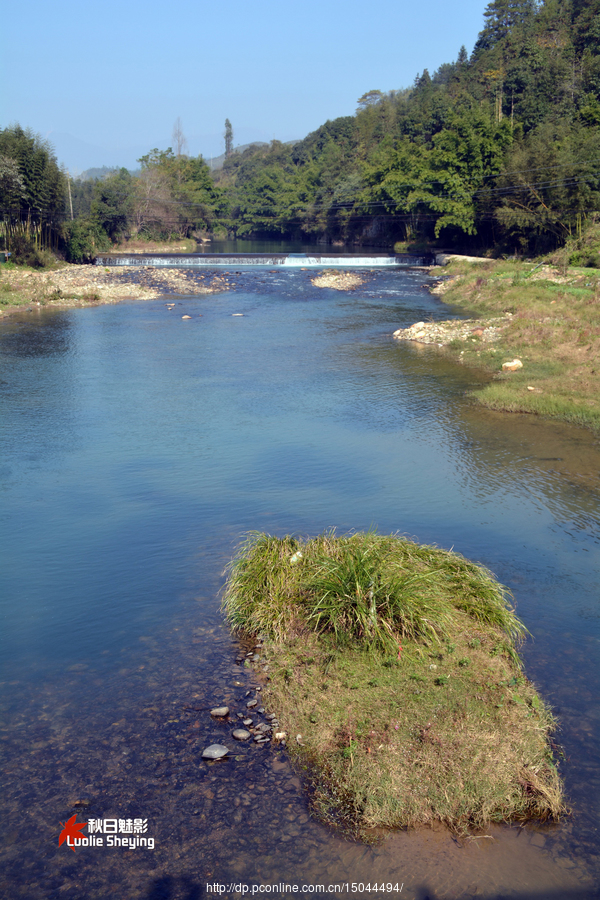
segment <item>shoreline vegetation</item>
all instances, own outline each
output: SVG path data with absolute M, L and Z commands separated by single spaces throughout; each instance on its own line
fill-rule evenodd
M 550 736 L 556 725 L 551 713 L 523 672 L 517 648 L 527 632 L 512 610 L 509 593 L 487 570 L 455 553 L 417 544 L 401 536 L 358 533 L 338 537 L 331 531 L 312 539 L 278 538 L 262 533 L 250 534 L 229 566 L 222 606 L 233 632 L 262 641 L 262 661 L 268 682 L 262 693 L 286 734 L 290 757 L 305 777 L 313 810 L 319 819 L 363 840 L 377 839 L 383 829 L 443 823 L 463 836 L 498 821 L 557 820 L 567 812 Z
M 417 324 L 394 333 L 395 339 L 413 341 L 416 347 L 432 344 L 462 364 L 483 369 L 491 376 L 489 383 L 469 395 L 478 403 L 495 410 L 533 414 L 564 421 L 600 432 L 600 321 L 600 272 L 596 269 L 560 266 L 516 260 L 465 260 L 455 257 L 444 270 L 444 277 L 431 289 L 457 313 L 470 318 Z

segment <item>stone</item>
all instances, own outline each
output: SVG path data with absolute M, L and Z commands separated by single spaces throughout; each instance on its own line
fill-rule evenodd
M 245 729 L 237 728 L 232 733 L 234 738 L 239 741 L 248 741 L 251 737 L 251 733 Z
M 226 717 L 229 713 L 229 707 L 225 706 L 214 708 L 210 711 L 211 716 L 216 717 Z
M 258 705 L 258 701 L 256 698 L 249 701 L 248 701 L 246 705 L 248 709 L 252 709 Z
M 187 315 L 183 315 L 182 318 L 183 319 L 191 319 L 191 316 Z
M 253 725 L 253 719 L 251 718 L 244 718 L 243 720 L 243 724 L 246 726 L 250 726 Z
M 228 754 L 229 752 L 228 748 L 222 745 L 218 744 L 213 744 L 206 748 L 203 752 L 202 757 L 208 759 L 212 759 L 214 760 L 222 758 Z
M 502 370 L 510 372 L 515 371 L 523 367 L 522 361 L 518 359 L 514 359 L 514 360 L 506 362 L 502 364 Z

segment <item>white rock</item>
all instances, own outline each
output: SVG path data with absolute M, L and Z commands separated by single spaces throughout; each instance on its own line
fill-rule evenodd
M 506 362 L 502 364 L 502 371 L 515 371 L 523 367 L 522 361 L 518 359 L 514 359 L 514 360 Z
M 229 707 L 225 706 L 215 708 L 210 711 L 211 716 L 218 717 L 226 717 L 229 713 Z
M 222 745 L 217 744 L 213 744 L 206 748 L 203 752 L 202 757 L 208 759 L 218 759 L 223 757 L 229 753 L 228 748 Z

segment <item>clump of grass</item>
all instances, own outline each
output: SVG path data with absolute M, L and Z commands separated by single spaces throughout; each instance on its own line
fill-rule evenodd
M 449 625 L 456 610 L 463 610 L 478 621 L 490 624 L 504 632 L 509 643 L 518 641 L 525 633 L 510 604 L 508 591 L 497 582 L 489 571 L 466 560 L 458 554 L 420 545 L 399 536 L 384 536 L 373 532 L 337 537 L 331 532 L 302 543 L 289 535 L 281 539 L 260 533 L 250 534 L 228 569 L 228 580 L 224 595 L 224 609 L 232 627 L 283 639 L 293 623 L 302 623 L 314 631 L 332 633 L 340 645 L 359 640 L 384 652 L 391 652 L 404 637 L 429 643 L 447 638 Z
M 223 603 L 225 611 L 231 626 L 237 631 L 244 631 L 250 634 L 264 634 L 281 640 L 293 629 L 298 616 L 294 595 L 297 588 L 297 570 L 290 561 L 300 545 L 295 538 L 288 536 L 281 539 L 257 532 L 249 534 L 227 569 L 228 577 Z
M 289 751 L 308 780 L 313 808 L 321 819 L 363 837 L 374 827 L 401 827 L 440 821 L 462 831 L 494 821 L 558 818 L 565 810 L 561 784 L 547 739 L 555 724 L 551 713 L 523 673 L 517 647 L 527 632 L 512 608 L 510 592 L 487 570 L 455 553 L 417 544 L 401 536 L 370 533 L 339 536 L 330 531 L 310 540 L 251 533 L 230 565 L 223 601 L 228 620 L 237 631 L 262 635 L 271 678 L 266 697 L 290 737 Z

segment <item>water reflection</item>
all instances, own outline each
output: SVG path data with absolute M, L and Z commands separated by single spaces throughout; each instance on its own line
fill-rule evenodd
M 4 483 L 2 593 L 6 784 L 2 887 L 10 897 L 60 897 L 68 887 L 87 897 L 105 897 L 114 883 L 116 894 L 129 897 L 202 897 L 208 881 L 264 883 L 404 882 L 403 897 L 591 896 L 598 873 L 597 811 L 600 797 L 598 693 L 598 447 L 586 432 L 474 408 L 463 396 L 485 377 L 390 340 L 393 329 L 422 318 L 447 316 L 447 310 L 423 288 L 422 274 L 371 272 L 361 292 L 315 291 L 306 272 L 244 276 L 234 293 L 178 300 L 193 319 L 184 323 L 159 301 L 77 310 L 2 328 L 0 351 L 7 391 L 1 458 L 14 474 Z M 217 603 L 223 568 L 245 529 L 315 533 L 326 527 L 367 528 L 372 524 L 456 549 L 489 565 L 514 591 L 519 611 L 536 638 L 526 646 L 527 671 L 559 709 L 573 819 L 555 828 L 497 829 L 488 837 L 460 846 L 444 830 L 393 836 L 375 849 L 349 843 L 313 822 L 300 784 L 282 752 L 270 746 L 240 747 L 223 765 L 202 762 L 201 749 L 228 734 L 206 710 L 225 701 L 237 710 L 260 683 L 236 661 L 237 645 L 222 625 Z M 57 846 L 58 824 L 77 811 L 81 817 L 148 816 L 158 841 L 151 859 L 140 849 L 123 855 L 65 851 Z M 32 352 L 53 343 L 60 351 Z

